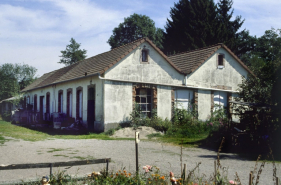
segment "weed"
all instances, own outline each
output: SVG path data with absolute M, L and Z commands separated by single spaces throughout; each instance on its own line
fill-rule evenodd
M 52 156 L 61 157 L 59 156 L 64 157 L 68 157 L 70 156 L 62 155 L 56 154 L 58 155 L 54 155 Z

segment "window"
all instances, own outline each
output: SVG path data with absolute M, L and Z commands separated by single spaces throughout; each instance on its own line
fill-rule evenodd
M 219 91 L 214 91 L 214 111 L 215 111 L 221 108 L 226 108 L 227 106 L 227 92 Z
M 144 62 L 148 62 L 148 51 L 145 47 L 147 46 L 144 46 L 142 50 L 142 57 L 141 55 L 142 60 L 140 61 Z
M 146 117 L 151 117 L 152 103 L 152 90 L 148 88 L 139 88 L 137 89 L 136 90 L 136 94 L 135 101 L 138 106 L 139 104 L 139 106 L 141 113 L 141 117 L 145 118 Z
M 176 90 L 175 92 L 176 108 L 181 109 L 187 110 L 191 110 L 192 108 L 193 92 L 192 90 L 186 90 L 180 89 L 182 90 Z
M 218 68 L 224 68 L 224 54 L 218 54 L 217 65 Z
M 58 112 L 62 113 L 63 111 L 63 92 L 61 89 L 58 94 Z
M 67 92 L 67 115 L 70 117 L 72 117 L 72 89 L 68 89 Z

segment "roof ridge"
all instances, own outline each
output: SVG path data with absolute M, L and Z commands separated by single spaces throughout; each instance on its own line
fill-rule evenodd
M 107 52 L 109 52 L 117 49 L 121 49 L 119 48 L 124 47 L 130 44 L 132 44 L 139 41 L 143 39 L 146 39 L 148 37 L 143 37 L 141 38 L 140 38 L 131 42 L 125 44 L 114 48 Z
M 212 45 L 201 48 L 199 48 L 192 50 L 182 52 L 167 56 L 170 57 L 183 54 L 186 53 L 194 52 L 197 51 L 209 48 L 221 45 L 221 46 L 225 45 L 222 43 L 219 43 Z

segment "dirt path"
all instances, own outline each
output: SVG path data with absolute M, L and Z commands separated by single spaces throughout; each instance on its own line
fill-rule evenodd
M 110 169 L 115 171 L 124 167 L 129 171 L 135 171 L 135 146 L 134 141 L 122 140 L 97 140 L 93 139 L 85 140 L 67 140 L 57 139 L 55 140 L 49 140 L 33 142 L 18 140 L 11 140 L 0 146 L 0 164 L 38 163 L 41 162 L 54 162 L 74 160 L 89 158 L 111 158 L 113 162 L 109 164 Z M 147 165 L 155 165 L 160 167 L 162 173 L 168 174 L 169 170 L 179 174 L 180 172 L 180 147 L 149 141 L 141 141 L 139 145 L 139 160 L 140 166 Z M 183 148 L 183 163 L 186 163 L 188 171 L 194 168 L 198 162 L 201 162 L 199 173 L 209 175 L 213 173 L 214 169 L 214 163 L 217 153 L 206 149 L 196 148 Z M 242 184 L 248 184 L 248 180 L 249 172 L 254 169 L 255 162 L 241 159 L 234 154 L 223 154 L 221 156 L 221 162 L 222 166 L 228 167 L 228 175 L 229 179 L 234 179 L 235 172 L 238 172 Z M 17 180 L 22 180 L 38 178 L 49 174 L 49 169 L 31 169 L 27 170 L 0 171 L 0 184 L 6 181 Z M 98 165 L 91 165 L 68 168 L 66 174 L 79 175 L 89 174 L 93 170 L 100 170 L 106 166 L 102 164 Z M 263 169 L 259 184 L 273 184 L 272 177 L 273 170 L 272 163 L 267 163 Z M 281 172 L 280 165 L 278 162 L 277 167 L 277 176 L 281 177 Z M 65 170 L 65 168 L 54 169 L 55 172 Z

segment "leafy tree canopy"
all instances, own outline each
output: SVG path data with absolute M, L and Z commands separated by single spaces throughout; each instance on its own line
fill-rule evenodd
M 276 70 L 280 68 L 281 60 L 281 30 L 279 29 L 276 30 L 272 28 L 271 30 L 267 30 L 264 35 L 258 38 L 255 38 L 254 47 L 250 52 L 246 53 L 244 57 L 248 64 L 250 68 L 257 77 L 249 76 L 247 80 L 245 78 L 241 87 L 240 96 L 244 101 L 260 103 L 275 104 L 272 100 L 272 95 L 271 97 L 273 85 L 277 79 Z
M 240 53 L 233 49 L 240 48 L 237 46 L 242 46 L 246 43 L 240 43 L 246 38 L 250 38 L 248 32 L 244 30 L 240 32 L 238 32 L 244 21 L 239 15 L 232 21 L 233 10 L 231 10 L 232 4 L 232 0 L 219 0 L 216 5 L 213 0 L 181 0 L 173 6 L 170 12 L 170 19 L 168 19 L 165 27 L 166 31 L 165 35 L 164 46 L 165 52 L 181 52 L 195 49 L 219 43 L 224 43 L 232 50 L 237 53 Z
M 7 63 L 0 66 L 0 80 L 1 78 L 0 85 L 0 100 L 6 99 L 17 95 L 20 91 L 21 90 L 33 82 L 36 78 L 35 76 L 37 69 L 33 67 L 26 64 L 13 64 Z
M 66 46 L 66 50 L 61 51 L 62 55 L 60 56 L 61 58 L 59 63 L 65 64 L 67 66 L 75 63 L 79 61 L 83 60 L 87 57 L 86 54 L 87 52 L 84 48 L 83 50 L 79 49 L 81 44 L 78 43 L 72 38 L 71 37 L 70 44 Z
M 158 47 L 162 49 L 163 48 L 162 44 L 163 36 L 163 30 L 159 28 L 156 28 L 155 25 L 154 21 L 149 18 L 148 16 L 138 14 L 134 14 L 129 17 L 125 18 L 123 23 L 120 23 L 118 27 L 114 28 L 113 33 L 107 42 L 111 47 L 111 49 L 124 45 L 140 38 L 147 37 L 151 40 L 152 40 L 154 44 Z

